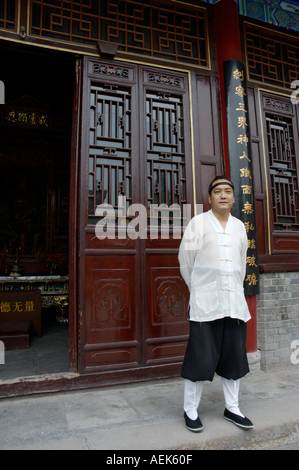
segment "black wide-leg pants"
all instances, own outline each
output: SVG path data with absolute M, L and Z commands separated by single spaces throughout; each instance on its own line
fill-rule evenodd
M 190 334 L 181 374 L 183 378 L 194 382 L 201 381 L 212 381 L 214 377 L 215 373 L 223 378 L 237 380 L 243 377 L 249 372 L 249 368 L 246 351 L 246 340 L 247 328 L 246 323 L 240 320 L 227 317 L 218 320 L 207 322 L 198 322 L 190 321 Z

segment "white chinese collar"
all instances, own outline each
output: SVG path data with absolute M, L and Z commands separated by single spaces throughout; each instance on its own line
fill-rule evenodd
M 208 212 L 210 219 L 214 228 L 217 233 L 226 234 L 232 234 L 233 231 L 234 219 L 230 213 L 229 216 L 229 217 L 227 222 L 225 232 L 223 229 L 220 222 L 213 212 L 211 208 Z

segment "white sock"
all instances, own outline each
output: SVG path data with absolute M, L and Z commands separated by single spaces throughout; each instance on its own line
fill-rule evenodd
M 199 406 L 201 398 L 203 387 L 203 382 L 193 382 L 185 378 L 184 383 L 185 387 L 184 388 L 184 410 L 190 419 L 195 420 L 198 418 L 198 414 L 197 410 Z
M 239 405 L 239 396 L 240 380 L 235 380 L 222 378 L 222 384 L 224 395 L 226 407 L 226 409 L 232 413 L 233 413 L 242 417 L 246 417 L 240 412 Z

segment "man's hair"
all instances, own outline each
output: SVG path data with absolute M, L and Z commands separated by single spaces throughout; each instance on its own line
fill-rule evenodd
M 217 181 L 220 180 L 227 180 L 228 182 L 227 184 L 234 190 L 234 186 L 231 180 L 225 175 L 220 175 L 222 176 L 216 176 L 210 184 L 209 187 L 209 195 L 211 195 L 211 193 L 214 188 L 214 187 L 218 186 Z M 215 183 L 217 184 L 214 184 Z

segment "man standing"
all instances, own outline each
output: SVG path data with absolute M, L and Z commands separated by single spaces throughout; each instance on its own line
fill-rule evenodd
M 251 318 L 244 294 L 243 284 L 246 270 L 246 257 L 248 245 L 246 230 L 243 223 L 231 215 L 231 209 L 235 201 L 233 183 L 225 176 L 219 176 L 212 181 L 209 188 L 209 201 L 212 210 L 194 217 L 188 225 L 180 246 L 179 257 L 181 273 L 190 291 L 189 315 L 190 325 L 190 335 L 181 374 L 185 380 L 184 401 L 184 415 L 187 428 L 194 432 L 201 432 L 203 427 L 197 412 L 200 402 L 204 380 L 212 381 L 215 373 L 221 376 L 225 402 L 224 418 L 245 429 L 252 429 L 254 424 L 239 411 L 239 391 L 240 379 L 249 372 L 246 350 L 246 322 Z

